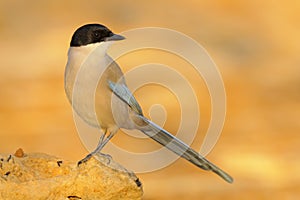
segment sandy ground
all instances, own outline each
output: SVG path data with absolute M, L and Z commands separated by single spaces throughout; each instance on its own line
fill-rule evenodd
M 0 1 L 0 53 L 1 57 L 0 74 L 0 137 L 2 153 L 9 153 L 21 146 L 26 152 L 44 152 L 73 160 L 81 159 L 87 152 L 76 131 L 70 106 L 65 96 L 63 86 L 63 76 L 69 42 L 73 31 L 80 25 L 91 22 L 104 23 L 117 33 L 137 27 L 157 26 L 174 29 L 191 37 L 204 46 L 218 66 L 224 82 L 227 96 L 227 115 L 222 135 L 214 149 L 207 157 L 230 173 L 236 179 L 233 185 L 225 183 L 214 175 L 202 171 L 181 159 L 169 166 L 160 170 L 139 175 L 144 185 L 145 199 L 295 199 L 299 196 L 300 180 L 299 170 L 300 164 L 299 152 L 300 110 L 300 22 L 300 3 L 296 1 L 253 1 L 245 2 L 232 0 L 211 2 L 201 1 L 152 1 L 141 3 L 129 1 L 53 1 L 44 2 L 30 1 Z M 138 64 L 148 62 L 160 62 L 162 58 L 170 66 L 180 71 L 192 84 L 200 103 L 201 117 L 200 126 L 192 146 L 199 149 L 209 124 L 211 106 L 207 89 L 201 79 L 167 54 L 148 51 L 144 51 L 119 59 L 123 70 L 128 71 Z M 180 118 L 180 109 L 177 101 L 168 91 L 155 86 L 146 86 L 134 93 L 148 117 L 151 104 L 163 104 L 166 111 L 165 128 L 172 132 L 176 132 Z M 117 145 L 140 152 L 159 147 L 146 139 L 140 142 L 121 133 L 114 138 L 112 142 Z M 134 160 L 129 160 L 136 165 L 142 165 Z M 113 155 L 117 160 L 119 155 Z

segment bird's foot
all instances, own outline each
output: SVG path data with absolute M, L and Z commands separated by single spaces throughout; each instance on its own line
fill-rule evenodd
M 112 160 L 112 156 L 108 154 L 103 154 L 105 153 L 98 152 L 97 154 L 100 156 L 105 157 L 107 161 L 108 162 L 105 164 L 110 164 L 111 160 Z
M 79 161 L 78 160 L 77 166 L 81 166 L 80 165 L 87 162 L 93 155 L 91 152 L 90 154 L 89 154 L 84 158 Z
M 112 159 L 112 156 L 108 154 L 106 154 L 99 152 L 98 154 L 101 156 L 106 157 L 108 159 Z
M 102 157 L 105 157 L 107 161 L 106 165 L 107 164 L 111 164 L 110 163 L 112 159 L 112 156 L 108 154 L 106 154 L 99 152 L 97 153 L 94 152 L 90 153 L 84 158 L 79 161 L 78 160 L 77 166 L 79 166 L 84 163 L 86 163 L 89 159 L 90 161 L 91 157 L 95 155 L 97 159 L 97 155 L 98 155 Z

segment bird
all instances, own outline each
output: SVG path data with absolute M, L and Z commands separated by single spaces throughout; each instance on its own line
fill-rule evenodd
M 218 175 L 229 183 L 233 183 L 233 178 L 227 173 L 202 156 L 196 151 L 167 131 L 145 117 L 139 104 L 129 89 L 120 66 L 108 55 L 107 51 L 111 44 L 117 41 L 125 40 L 124 36 L 114 33 L 104 25 L 96 23 L 90 23 L 82 26 L 76 29 L 72 36 L 68 53 L 68 58 L 65 70 L 64 81 L 65 93 L 74 110 L 84 122 L 93 127 L 99 128 L 103 133 L 100 137 L 99 142 L 95 150 L 91 152 L 84 158 L 78 162 L 78 165 L 86 162 L 94 155 L 101 152 L 103 148 L 118 131 L 121 128 L 132 130 L 137 129 L 147 136 L 198 167 L 204 170 L 211 171 Z M 93 96 L 87 93 L 93 91 Z

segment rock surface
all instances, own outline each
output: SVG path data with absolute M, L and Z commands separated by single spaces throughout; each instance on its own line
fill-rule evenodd
M 107 155 L 98 155 L 77 167 L 77 162 L 66 161 L 56 157 L 41 153 L 30 153 L 26 154 L 19 148 L 14 155 L 0 155 L 0 199 L 6 200 L 11 199 L 16 200 L 20 199 L 25 200 L 33 199 L 37 200 L 41 199 L 54 200 L 75 200 L 79 199 L 88 200 L 99 199 L 103 200 L 122 199 L 128 200 L 141 199 L 143 194 L 141 183 L 134 173 L 127 170 L 114 161 Z

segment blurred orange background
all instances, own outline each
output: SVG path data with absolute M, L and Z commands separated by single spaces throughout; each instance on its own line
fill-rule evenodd
M 227 116 L 222 136 L 208 158 L 232 175 L 236 180 L 231 186 L 210 173 L 201 171 L 184 160 L 180 159 L 170 166 L 158 171 L 139 175 L 144 187 L 145 199 L 297 199 L 300 194 L 299 156 L 300 136 L 300 55 L 300 1 L 238 1 L 234 0 L 204 1 L 124 1 L 103 1 L 99 0 L 85 1 L 57 1 L 6 1 L 0 0 L 0 53 L 1 57 L 0 74 L 0 153 L 12 153 L 21 146 L 26 152 L 44 152 L 72 160 L 80 160 L 87 152 L 79 138 L 73 121 L 71 108 L 64 94 L 63 76 L 70 39 L 75 29 L 84 24 L 94 22 L 105 24 L 117 33 L 134 28 L 152 26 L 174 29 L 191 37 L 204 46 L 217 64 L 224 80 L 227 96 Z M 154 103 L 169 104 L 163 97 L 160 103 L 150 97 L 153 92 L 160 92 L 153 86 L 145 96 L 137 92 L 137 98 L 145 111 Z M 209 96 L 203 93 L 203 113 L 199 135 L 204 133 L 209 121 Z M 172 102 L 165 107 L 169 115 L 165 127 L 171 132 L 178 128 L 179 115 L 173 116 Z M 202 139 L 197 137 L 193 147 L 199 147 Z M 118 144 L 123 136 L 117 136 L 112 140 Z M 205 91 L 205 86 L 200 86 L 199 91 Z M 124 71 L 129 70 L 122 64 Z

